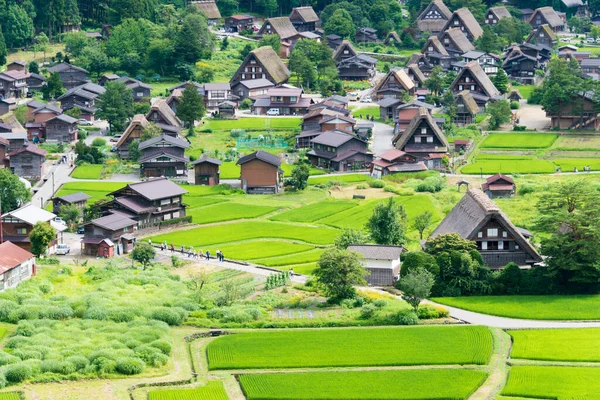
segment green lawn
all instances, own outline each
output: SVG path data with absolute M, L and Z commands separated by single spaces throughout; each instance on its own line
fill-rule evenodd
M 365 399 L 426 400 L 464 400 L 481 385 L 487 376 L 485 372 L 469 370 L 445 369 L 436 370 L 376 371 L 328 372 L 291 373 L 287 374 L 263 374 L 241 375 L 239 379 L 242 389 L 248 400 L 264 400 L 268 399 L 289 400 L 297 400 Z
M 523 85 L 519 86 L 515 86 L 512 88 L 518 90 L 523 97 L 524 99 L 528 99 L 532 92 L 536 86 L 534 85 Z
M 547 148 L 551 146 L 558 137 L 558 135 L 554 134 L 522 133 L 494 133 L 496 134 L 491 134 L 484 138 L 480 146 L 482 148 L 507 148 L 532 149 Z
M 541 320 L 600 320 L 600 307 L 598 307 L 600 296 L 592 295 L 548 295 L 546 296 L 484 296 L 435 298 L 431 300 L 439 303 L 480 313 L 515 318 Z
M 343 201 L 331 201 L 329 202 L 322 202 L 304 206 L 280 213 L 270 218 L 271 220 L 278 221 L 305 222 L 314 222 L 333 215 L 356 206 L 357 202 Z
M 309 184 L 314 185 L 323 184 L 328 182 L 347 183 L 355 183 L 367 181 L 373 178 L 365 174 L 343 174 L 345 175 L 327 176 L 322 176 L 314 178 L 309 178 Z
M 367 115 L 370 117 L 372 116 L 376 119 L 380 119 L 380 107 L 376 105 L 372 105 L 374 106 L 370 106 L 357 108 L 352 109 L 351 113 L 352 117 L 356 118 L 360 118 L 361 114 L 363 119 L 366 119 Z
M 557 165 L 560 166 L 563 172 L 573 172 L 575 168 L 579 171 L 583 171 L 584 166 L 589 166 L 592 171 L 596 171 L 600 170 L 600 159 L 582 158 L 572 158 L 570 159 L 557 159 L 552 161 Z
M 185 195 L 184 198 L 184 203 L 189 205 L 187 209 L 188 213 L 194 209 L 197 208 L 228 201 L 225 199 L 210 197 L 193 196 Z
M 277 117 L 255 117 L 250 118 L 242 118 L 235 120 L 226 120 L 208 119 L 202 129 L 210 128 L 214 131 L 218 131 L 222 130 L 229 131 L 233 129 L 258 130 L 292 130 L 299 127 L 301 123 L 301 118 L 289 117 L 291 118 Z
M 479 158 L 478 155 L 473 163 L 463 166 L 461 170 L 462 174 L 494 174 L 498 173 L 509 174 L 531 174 L 554 173 L 557 167 L 551 161 L 541 160 L 519 156 L 514 157 L 506 156 L 494 159 Z
M 261 258 L 253 259 L 252 262 L 256 264 L 272 267 L 278 267 L 294 265 L 306 264 L 316 262 L 319 258 L 322 253 L 325 252 L 325 249 L 320 248 L 307 251 L 300 252 L 296 252 L 292 254 L 280 256 L 264 258 L 266 255 L 261 255 Z M 276 245 L 279 246 L 279 243 Z
M 82 165 L 76 167 L 74 171 L 71 175 L 72 178 L 79 179 L 99 179 L 102 171 L 105 165 L 90 165 L 86 164 Z
M 572 400 L 579 399 L 598 399 L 600 391 L 600 368 L 588 367 L 566 367 L 544 366 L 513 366 L 510 370 L 508 381 L 502 392 L 503 396 L 519 396 L 529 398 L 542 399 Z M 571 348 L 576 347 L 578 343 L 562 344 Z
M 229 399 L 224 389 L 222 382 L 218 381 L 209 381 L 205 386 L 189 389 L 171 389 L 150 391 L 148 394 L 148 400 L 227 400 Z
M 20 400 L 21 398 L 18 393 L 14 392 L 6 392 L 4 393 L 0 393 L 0 400 Z
M 513 340 L 513 344 L 510 358 L 552 361 L 591 362 L 600 362 L 600 347 L 597 340 L 600 336 L 600 328 L 587 328 L 585 329 L 559 329 L 537 330 L 518 330 L 508 331 Z M 565 343 L 577 344 L 573 346 L 565 346 Z
M 323 367 L 377 366 L 468 364 L 486 364 L 492 351 L 492 339 L 490 331 L 486 327 L 476 326 L 429 326 L 421 327 L 311 330 L 239 333 L 222 337 L 210 342 L 207 349 L 210 370 L 229 369 Z
M 167 90 L 177 85 L 182 82 L 176 81 L 165 81 L 163 82 L 147 82 L 152 86 L 151 95 L 153 97 L 166 97 L 166 90 Z
M 83 192 L 93 197 L 87 201 L 89 205 L 101 199 L 105 198 L 107 194 L 122 188 L 128 184 L 125 182 L 69 182 L 62 185 L 57 194 L 57 197 L 79 192 Z
M 272 212 L 277 210 L 277 208 L 265 206 L 241 204 L 230 202 L 226 202 L 193 209 L 188 211 L 187 215 L 191 215 L 194 223 L 199 224 L 204 224 L 241 219 L 255 218 Z
M 331 228 L 300 226 L 274 222 L 252 221 L 247 221 L 222 225 L 205 227 L 153 236 L 152 240 L 159 243 L 165 240 L 170 244 L 181 245 L 183 244 L 197 247 L 244 240 L 255 239 L 263 239 L 274 238 L 296 240 L 308 243 L 327 245 L 332 244 L 335 237 L 339 234 L 338 230 Z

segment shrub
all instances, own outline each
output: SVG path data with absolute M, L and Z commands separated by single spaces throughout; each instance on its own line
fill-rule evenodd
M 388 303 L 386 300 L 382 299 L 377 299 L 372 303 L 375 307 L 380 308 L 384 308 Z
M 2 366 L 19 362 L 20 360 L 19 358 L 15 356 L 2 351 L 0 351 L 0 366 Z
M 439 306 L 425 305 L 419 307 L 417 314 L 419 319 L 434 319 L 447 317 L 449 315 L 448 310 Z
M 13 355 L 21 359 L 21 360 L 36 359 L 40 359 L 42 358 L 42 354 L 41 352 L 30 349 L 18 349 L 13 352 Z
M 153 310 L 150 315 L 150 318 L 167 323 L 168 325 L 175 326 L 180 325 L 184 321 L 187 316 L 187 312 L 181 308 L 173 308 L 161 307 Z
M 83 315 L 83 319 L 104 320 L 108 319 L 108 314 L 107 310 L 104 309 L 99 307 L 90 307 L 85 311 Z
M 150 343 L 150 346 L 154 347 L 160 350 L 163 354 L 167 356 L 171 354 L 172 348 L 171 344 L 166 341 L 162 340 L 157 340 L 155 341 Z
M 511 110 L 518 110 L 520 107 L 520 103 L 517 101 L 512 101 L 511 100 L 510 105 Z
M 522 196 L 530 193 L 534 193 L 536 189 L 534 185 L 528 184 L 525 183 L 525 184 L 520 185 L 518 190 L 518 194 Z
M 9 316 L 12 310 L 13 310 L 19 306 L 14 301 L 4 300 L 0 300 L 0 320 L 3 321 L 9 321 Z
M 135 355 L 141 359 L 147 364 L 154 367 L 158 367 L 163 365 L 168 362 L 168 357 L 162 353 L 160 349 L 147 345 L 142 345 L 135 348 Z
M 53 285 L 48 281 L 44 281 L 39 284 L 39 289 L 43 294 L 47 294 L 51 292 L 53 289 Z
M 0 373 L 0 388 L 3 388 L 7 386 L 7 380 L 4 373 Z
M 34 324 L 28 321 L 20 321 L 18 325 L 16 332 L 15 330 L 15 335 L 26 336 L 24 337 L 29 337 L 33 336 L 35 332 L 35 328 Z
M 364 183 L 361 183 L 356 186 L 356 189 L 361 190 L 368 189 L 369 187 L 369 185 Z
M 32 369 L 28 365 L 21 363 L 16 364 L 12 364 L 7 367 L 5 371 L 5 376 L 7 381 L 13 383 L 18 383 L 23 381 L 30 377 L 32 373 Z
M 136 316 L 136 310 L 124 307 L 120 307 L 112 309 L 108 313 L 108 319 L 117 322 L 129 322 L 134 320 Z
M 379 309 L 373 304 L 365 304 L 360 310 L 360 318 L 363 319 L 369 319 L 373 317 L 377 311 Z
M 398 312 L 396 316 L 396 321 L 398 325 L 417 325 L 418 321 L 418 317 L 416 313 L 414 311 L 404 310 L 399 312 Z
M 85 369 L 90 364 L 89 360 L 85 357 L 83 356 L 76 355 L 65 358 L 65 361 L 70 363 L 74 366 L 77 371 Z
M 46 306 L 40 310 L 39 317 L 41 319 L 63 320 L 73 317 L 74 313 L 73 309 L 67 306 Z
M 117 372 L 126 375 L 133 375 L 141 373 L 145 369 L 145 365 L 143 361 L 139 359 L 135 358 L 123 358 L 118 360 L 115 368 Z
M 97 147 L 101 147 L 106 145 L 106 140 L 98 137 L 99 138 L 95 138 L 92 143 L 92 146 Z
M 241 111 L 242 110 L 246 110 L 249 109 L 252 104 L 252 102 L 248 97 L 241 102 L 239 107 Z
M 427 178 L 414 189 L 418 192 L 429 192 L 433 193 L 438 192 L 442 190 L 444 185 L 444 179 L 438 176 L 433 176 Z
M 92 362 L 92 369 L 96 372 L 100 374 L 105 374 L 114 373 L 117 363 L 113 360 L 109 358 L 103 357 L 97 357 Z
M 369 185 L 373 188 L 384 188 L 386 185 L 384 181 L 380 180 L 373 180 L 369 182 Z
M 49 372 L 67 375 L 76 371 L 75 365 L 67 361 L 51 360 L 45 360 L 41 362 L 40 369 L 42 373 Z
M 230 132 L 230 137 L 234 138 L 238 138 L 246 134 L 246 131 L 243 129 L 232 129 Z

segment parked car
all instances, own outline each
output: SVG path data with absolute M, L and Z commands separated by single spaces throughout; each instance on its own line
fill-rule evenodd
M 590 37 L 588 37 L 586 41 L 589 43 L 595 43 L 595 39 Z
M 112 142 L 117 142 L 121 139 L 122 135 L 117 135 L 113 136 L 110 140 Z
M 278 108 L 270 108 L 266 113 L 266 115 L 271 116 L 279 116 L 280 114 L 280 109 Z
M 352 92 L 348 94 L 348 97 L 350 101 L 358 101 L 358 93 L 356 92 Z
M 54 222 L 63 224 L 65 223 L 62 218 L 58 217 L 55 217 L 54 220 Z
M 58 244 L 57 246 L 57 250 L 56 254 L 59 255 L 65 255 L 70 253 L 70 247 L 66 244 Z
M 90 126 L 94 124 L 92 122 L 82 118 L 78 120 L 78 125 L 85 126 Z
M 84 234 L 84 226 L 79 226 L 77 230 L 77 234 Z
M 216 37 L 217 40 L 222 40 L 227 36 L 225 35 L 217 34 Z
M 371 103 L 372 101 L 371 97 L 368 95 L 363 96 L 360 100 L 360 102 L 367 103 Z

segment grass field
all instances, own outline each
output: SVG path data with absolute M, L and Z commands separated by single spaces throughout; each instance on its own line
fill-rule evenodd
M 241 204 L 230 202 L 226 202 L 193 209 L 186 214 L 192 216 L 193 222 L 197 224 L 203 224 L 241 219 L 255 218 L 277 210 L 277 208 L 265 206 Z
M 220 245 L 219 248 L 226 256 L 238 260 L 249 260 L 261 258 L 276 257 L 289 255 L 293 255 L 314 249 L 314 247 L 310 245 L 273 241 L 274 240 L 266 241 L 254 241 L 225 245 Z
M 346 175 L 328 176 L 324 176 L 312 178 L 308 181 L 310 185 L 314 185 L 321 184 L 329 182 L 350 183 L 363 182 L 373 179 L 367 175 L 363 174 L 348 174 Z
M 318 261 L 319 257 L 325 250 L 320 248 L 307 251 L 275 257 L 262 258 L 258 259 L 253 259 L 252 261 L 257 264 L 272 267 L 277 267 L 293 265 L 312 263 Z M 262 255 L 261 257 L 267 257 Z
M 543 320 L 600 320 L 600 309 L 598 305 L 600 296 L 588 295 L 560 295 L 550 296 L 479 296 L 456 298 L 457 297 L 435 298 L 431 300 L 439 303 L 476 312 L 487 314 L 513 318 Z
M 600 328 L 589 328 L 587 329 L 559 329 L 537 330 L 521 330 L 507 331 L 513 339 L 513 345 L 511 351 L 511 358 L 553 361 L 590 362 L 600 362 L 600 347 L 597 340 L 600 336 Z M 565 346 L 564 343 L 572 343 L 577 345 L 571 346 Z
M 20 400 L 21 398 L 18 393 L 14 392 L 7 392 L 5 393 L 0 393 L 0 400 Z
M 228 397 L 224 389 L 223 384 L 219 381 L 210 381 L 204 386 L 191 389 L 173 389 L 152 391 L 148 393 L 148 400 L 228 400 Z
M 211 197 L 207 197 L 193 196 L 185 195 L 184 200 L 185 204 L 188 204 L 188 208 L 187 212 L 188 214 L 193 210 L 198 207 L 202 207 L 210 205 L 225 202 L 228 200 L 217 198 Z
M 557 159 L 552 161 L 557 165 L 560 166 L 563 172 L 572 172 L 576 168 L 579 172 L 583 171 L 584 166 L 589 166 L 592 171 L 596 171 L 600 170 L 600 159 L 580 158 L 572 158 L 570 159 Z
M 531 158 L 527 159 L 521 156 L 514 157 L 504 156 L 503 158 L 489 159 L 476 157 L 474 162 L 466 165 L 461 169 L 461 173 L 466 174 L 494 174 L 498 173 L 511 174 L 531 174 L 554 173 L 557 167 L 552 162 L 545 160 L 539 160 Z
M 295 226 L 281 223 L 256 221 L 241 222 L 222 225 L 199 228 L 171 233 L 152 237 L 152 240 L 159 243 L 165 240 L 176 245 L 191 245 L 195 247 L 252 239 L 273 238 L 296 240 L 308 243 L 327 245 L 332 244 L 335 237 L 339 234 L 338 230 L 331 228 L 317 228 L 305 226 Z
M 301 118 L 267 117 L 258 117 L 254 118 L 241 118 L 237 120 L 226 120 L 208 119 L 202 128 L 203 129 L 211 128 L 214 131 L 224 130 L 229 131 L 233 129 L 258 130 L 292 130 L 298 127 L 301 122 Z
M 76 167 L 74 171 L 70 176 L 76 179 L 99 179 L 102 171 L 105 165 L 81 165 Z
M 80 192 L 83 192 L 93 197 L 88 200 L 88 205 L 106 197 L 107 194 L 117 190 L 128 184 L 125 182 L 69 182 L 62 185 L 62 186 L 57 193 L 57 197 Z
M 369 106 L 365 107 L 355 108 L 351 110 L 351 116 L 355 118 L 359 118 L 361 115 L 365 120 L 367 115 L 372 116 L 376 119 L 380 119 L 380 107 L 375 105 L 376 106 Z
M 600 149 L 600 137 L 596 136 L 569 136 L 560 136 L 554 143 L 552 147 L 553 149 L 570 150 L 591 150 L 596 151 Z
M 535 87 L 535 85 L 520 85 L 522 86 L 517 86 L 513 87 L 513 89 L 517 89 L 526 101 L 526 99 L 528 99 Z
M 333 201 L 327 202 L 317 203 L 283 212 L 272 217 L 269 219 L 276 221 L 309 222 L 314 222 L 324 218 L 355 207 L 358 203 L 346 201 Z
M 576 399 L 598 399 L 600 391 L 600 368 L 576 367 L 532 366 L 513 366 L 510 370 L 508 382 L 502 392 L 503 396 L 516 396 L 539 399 L 575 400 Z
M 484 138 L 484 139 L 480 146 L 482 148 L 508 148 L 531 149 L 547 148 L 551 146 L 558 137 L 558 135 L 554 134 L 519 133 L 510 133 L 504 134 L 491 134 Z
M 161 82 L 150 82 L 148 83 L 152 86 L 151 95 L 153 97 L 165 97 L 166 95 L 166 90 L 167 90 L 177 85 L 182 82 L 176 81 L 163 81 Z
M 222 337 L 211 342 L 207 349 L 210 370 L 225 369 L 280 368 L 416 365 L 486 364 L 492 351 L 492 338 L 488 328 L 479 326 L 459 327 L 430 326 L 414 328 L 380 328 L 332 330 L 313 330 L 241 333 Z
M 438 370 L 375 371 L 329 372 L 319 372 L 284 374 L 258 374 L 240 376 L 240 383 L 244 392 L 249 400 L 282 399 L 290 400 L 301 399 L 357 399 L 436 400 L 462 400 L 466 398 L 482 384 L 486 377 L 485 372 L 469 370 L 438 369 Z

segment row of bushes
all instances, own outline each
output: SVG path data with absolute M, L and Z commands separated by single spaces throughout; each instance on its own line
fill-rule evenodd
M 160 227 L 173 225 L 181 223 L 192 223 L 192 217 L 193 216 L 189 215 L 188 216 L 177 218 L 173 218 L 168 220 L 164 220 L 159 223 Z

